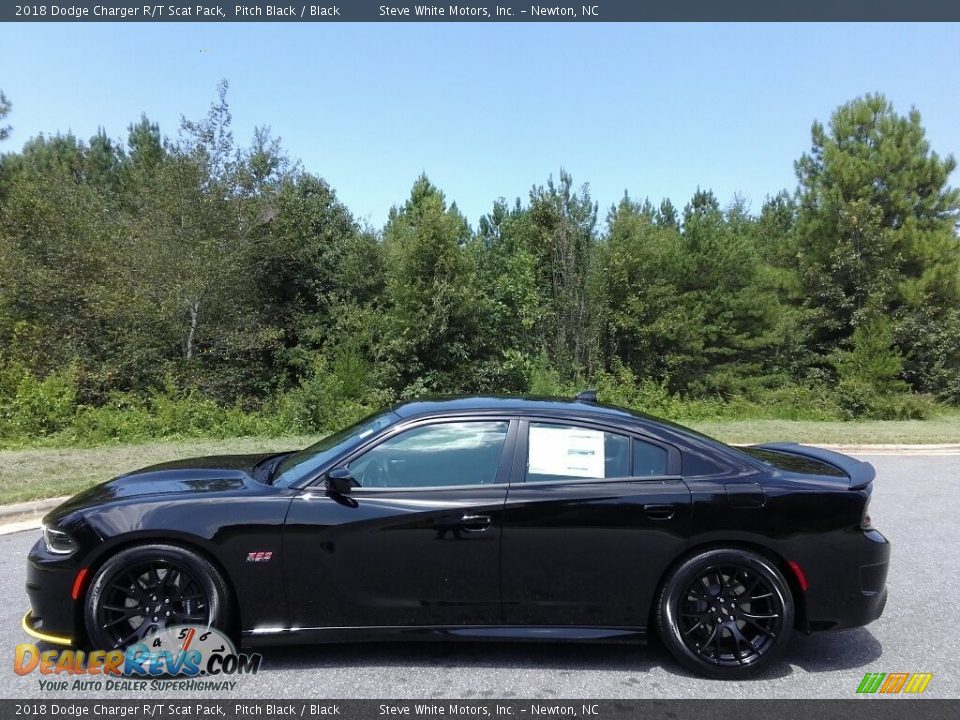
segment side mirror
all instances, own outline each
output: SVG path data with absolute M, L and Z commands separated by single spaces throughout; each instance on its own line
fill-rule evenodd
M 344 467 L 340 467 L 330 470 L 326 475 L 326 483 L 329 490 L 335 493 L 343 495 L 350 493 L 356 482 L 348 468 Z

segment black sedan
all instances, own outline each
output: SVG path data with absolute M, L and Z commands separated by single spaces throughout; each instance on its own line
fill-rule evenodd
M 681 664 L 699 674 L 733 679 L 765 666 L 781 651 L 793 633 L 846 628 L 870 623 L 884 611 L 890 545 L 871 524 L 868 509 L 874 474 L 873 466 L 834 452 L 790 443 L 733 448 L 671 423 L 597 402 L 591 392 L 572 400 L 477 397 L 416 401 L 378 413 L 297 453 L 212 457 L 166 463 L 127 474 L 80 493 L 44 518 L 44 533 L 28 557 L 27 591 L 32 605 L 22 624 L 28 632 L 47 641 L 104 649 L 126 647 L 152 632 L 180 624 L 213 624 L 249 644 L 399 639 L 642 641 L 655 632 Z

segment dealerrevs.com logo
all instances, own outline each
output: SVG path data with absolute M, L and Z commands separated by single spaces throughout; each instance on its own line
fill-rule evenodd
M 911 673 L 902 672 L 898 673 L 866 673 L 856 691 L 857 694 L 881 694 L 885 695 L 902 694 L 910 695 L 923 693 L 933 677 L 933 673 Z
M 230 691 L 236 687 L 235 676 L 257 674 L 262 660 L 261 654 L 239 654 L 230 639 L 214 628 L 194 625 L 178 625 L 157 630 L 148 634 L 125 650 L 97 650 L 86 652 L 79 650 L 42 650 L 35 644 L 25 643 L 18 645 L 15 650 L 14 671 L 23 676 L 38 672 L 40 689 L 47 691 L 136 691 L 170 689 L 172 684 L 179 690 Z

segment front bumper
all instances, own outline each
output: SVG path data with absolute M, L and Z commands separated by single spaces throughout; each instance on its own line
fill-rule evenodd
M 73 640 L 71 637 L 54 633 L 44 632 L 42 626 L 42 620 L 38 620 L 33 617 L 32 612 L 28 610 L 23 617 L 21 621 L 22 628 L 27 634 L 36 639 L 48 643 L 68 646 L 73 644 Z
M 48 553 L 41 538 L 32 548 L 27 559 L 26 590 L 30 603 L 30 610 L 21 623 L 24 630 L 34 637 L 48 642 L 63 643 L 48 638 L 65 639 L 72 644 L 77 638 L 78 613 L 79 602 L 72 597 L 80 566 L 74 557 L 65 557 Z M 39 637 L 39 633 L 50 637 Z

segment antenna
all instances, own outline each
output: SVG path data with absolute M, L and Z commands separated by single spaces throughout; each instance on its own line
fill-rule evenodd
M 597 394 L 596 390 L 592 389 L 588 389 L 579 393 L 575 396 L 575 400 L 580 402 L 597 403 Z

